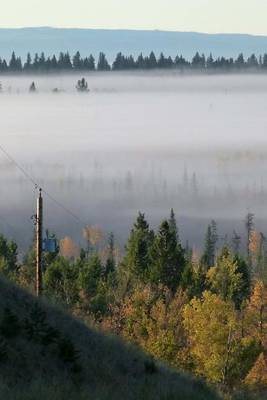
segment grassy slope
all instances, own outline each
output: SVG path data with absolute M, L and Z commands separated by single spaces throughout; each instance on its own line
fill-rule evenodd
M 130 399 L 199 400 L 209 400 L 217 398 L 203 383 L 156 366 L 146 355 L 114 338 L 106 336 L 89 329 L 80 322 L 49 305 L 39 302 L 33 297 L 20 289 L 0 280 L 0 397 L 7 400 L 56 399 L 88 399 L 109 400 Z

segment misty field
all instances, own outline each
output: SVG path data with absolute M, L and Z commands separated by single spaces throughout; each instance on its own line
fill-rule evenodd
M 267 198 L 267 77 L 258 75 L 200 76 L 182 76 L 171 72 L 166 75 L 158 74 L 98 73 L 85 76 L 91 92 L 83 94 L 77 92 L 75 86 L 80 76 L 1 76 L 2 91 L 0 95 L 1 125 L 0 144 L 18 161 L 37 182 L 87 224 L 98 224 L 106 231 L 113 231 L 121 245 L 139 209 L 144 212 L 155 227 L 162 218 L 169 215 L 169 211 L 172 206 L 178 218 L 181 237 L 189 239 L 192 245 L 200 247 L 207 224 L 212 218 L 218 220 L 218 229 L 221 236 L 231 236 L 234 228 L 242 232 L 244 215 L 249 211 L 256 214 L 258 228 L 266 231 L 267 211 L 265 206 Z M 33 235 L 32 215 L 34 211 L 35 194 L 32 186 L 14 165 L 0 154 L 0 181 L 1 185 L 0 212 L 1 232 L 14 238 L 23 246 L 29 245 Z M 61 236 L 69 235 L 82 242 L 81 228 L 72 218 L 48 198 L 45 198 L 45 227 Z M 33 80 L 38 91 L 31 95 L 28 88 Z

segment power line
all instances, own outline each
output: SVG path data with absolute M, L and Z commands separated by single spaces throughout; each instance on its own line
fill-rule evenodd
M 0 144 L 0 149 L 9 160 L 17 167 L 32 184 L 36 187 L 40 187 L 34 180 L 28 172 L 19 164 L 16 161 Z
M 76 215 L 70 210 L 66 207 L 60 202 L 47 192 L 46 190 L 42 189 L 42 192 L 51 200 L 60 207 L 71 216 L 79 223 L 83 226 L 84 226 L 84 222 Z
M 21 172 L 34 186 L 37 190 L 37 188 L 42 189 L 42 192 L 52 201 L 58 206 L 75 219 L 77 223 L 82 224 L 80 225 L 84 226 L 84 222 L 76 215 L 59 201 L 52 196 L 51 194 L 41 187 L 27 171 L 6 151 L 4 147 L 0 144 L 0 150 Z

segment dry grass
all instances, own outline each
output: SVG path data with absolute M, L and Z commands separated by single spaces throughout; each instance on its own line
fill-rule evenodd
M 8 400 L 44 400 L 48 399 L 59 400 L 67 399 L 72 400 L 117 400 L 121 399 L 134 400 L 214 400 L 218 397 L 202 382 L 181 374 L 176 373 L 156 364 L 147 355 L 116 338 L 107 336 L 88 328 L 84 324 L 45 302 L 41 302 L 22 290 L 0 279 L 0 398 Z

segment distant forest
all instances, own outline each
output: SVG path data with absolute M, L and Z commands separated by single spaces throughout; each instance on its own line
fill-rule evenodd
M 118 53 L 113 63 L 109 63 L 104 53 L 101 52 L 97 60 L 91 55 L 83 58 L 78 51 L 72 58 L 68 53 L 61 52 L 57 58 L 54 54 L 52 57 L 46 57 L 44 53 L 35 54 L 33 58 L 29 52 L 25 62 L 13 52 L 9 61 L 0 57 L 0 73 L 42 73 L 62 71 L 101 71 L 140 70 L 167 69 L 173 69 L 181 71 L 222 72 L 255 71 L 267 71 L 267 53 L 258 57 L 253 53 L 247 60 L 242 53 L 236 59 L 221 57 L 214 59 L 211 53 L 207 58 L 204 54 L 201 55 L 197 52 L 191 61 L 185 59 L 182 55 L 177 55 L 174 59 L 170 56 L 166 57 L 162 52 L 158 58 L 152 51 L 149 56 L 145 56 L 141 53 L 138 57 L 134 58 L 132 55 L 126 56 L 121 53 Z

